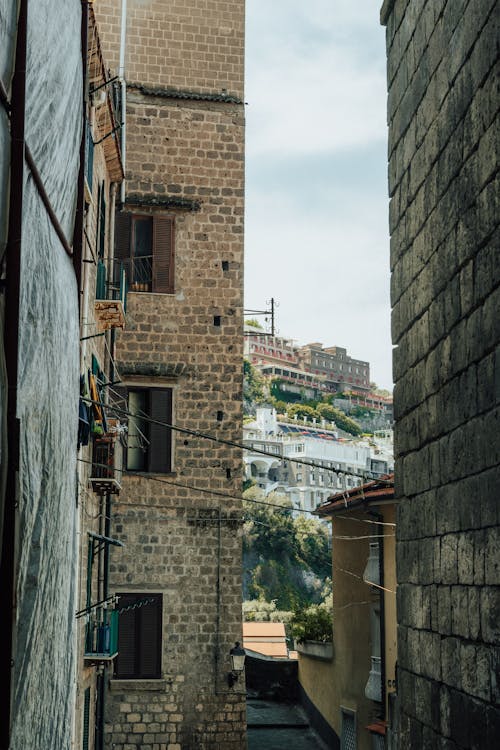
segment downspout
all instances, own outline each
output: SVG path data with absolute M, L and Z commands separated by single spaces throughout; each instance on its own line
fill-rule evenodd
M 380 614 L 380 644 L 381 666 L 381 683 L 382 705 L 381 719 L 386 720 L 386 668 L 385 637 L 385 592 L 383 588 L 385 584 L 384 579 L 384 541 L 383 534 L 380 534 L 378 540 L 379 562 L 379 579 L 380 585 L 379 592 Z M 369 514 L 374 516 L 378 521 L 383 522 L 383 515 L 370 509 Z
M 120 80 L 121 88 L 121 105 L 122 109 L 121 118 L 122 122 L 121 133 L 121 156 L 124 175 L 126 171 L 126 99 L 125 62 L 126 36 L 127 0 L 122 0 L 121 7 L 121 22 L 120 45 L 119 65 L 118 76 Z M 122 205 L 125 203 L 125 176 L 121 184 L 120 200 Z
M 2 640 L 0 651 L 0 737 L 0 749 L 7 750 L 10 744 L 12 675 L 14 644 L 14 623 L 15 617 L 14 592 L 16 510 L 17 498 L 20 443 L 20 426 L 17 417 L 18 354 L 19 338 L 19 306 L 20 294 L 23 209 L 23 191 L 25 168 L 25 122 L 28 0 L 20 0 L 19 9 L 14 76 L 12 82 L 11 113 L 11 156 L 8 235 L 5 254 L 7 267 L 6 284 L 4 343 L 8 390 L 7 395 L 7 423 L 8 445 L 2 547 L 0 566 L 1 595 L 4 631 L 7 635 Z

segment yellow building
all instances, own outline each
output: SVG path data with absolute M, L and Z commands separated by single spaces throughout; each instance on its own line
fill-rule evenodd
M 303 700 L 313 722 L 332 747 L 366 750 L 385 747 L 390 726 L 391 696 L 395 693 L 396 665 L 396 615 L 395 520 L 394 479 L 392 475 L 332 496 L 315 513 L 321 517 L 332 520 L 333 618 L 333 653 L 329 658 L 307 653 L 308 649 L 302 649 L 299 655 L 299 678 Z

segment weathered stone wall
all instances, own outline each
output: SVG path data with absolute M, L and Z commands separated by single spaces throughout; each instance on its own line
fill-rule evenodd
M 498 231 L 498 61 L 498 3 L 493 0 L 397 0 L 384 3 L 381 20 L 387 25 L 390 213 L 394 360 L 396 479 L 399 499 L 397 558 L 398 577 L 400 748 L 494 748 L 500 735 L 498 672 L 499 612 L 499 440 L 500 310 Z
M 173 387 L 173 423 L 179 427 L 206 432 L 227 440 L 241 442 L 242 396 L 244 126 L 243 95 L 244 2 L 149 2 L 129 0 L 127 27 L 127 176 L 125 209 L 141 213 L 166 213 L 175 219 L 175 290 L 173 294 L 130 292 L 128 297 L 126 331 L 117 335 L 117 365 L 124 384 Z M 107 703 L 107 745 L 122 750 L 138 746 L 148 750 L 231 749 L 245 747 L 245 710 L 243 682 L 228 688 L 229 650 L 241 636 L 241 530 L 241 450 L 174 430 L 172 474 L 157 476 L 124 476 L 122 493 L 114 505 L 112 534 L 123 540 L 125 547 L 112 552 L 111 587 L 116 591 L 163 593 L 162 676 L 157 680 L 111 680 Z M 117 66 L 119 34 L 119 2 L 109 0 L 96 6 L 106 56 Z M 229 495 L 227 499 L 211 494 L 211 490 Z

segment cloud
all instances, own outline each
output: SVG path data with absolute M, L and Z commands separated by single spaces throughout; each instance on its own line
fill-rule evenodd
M 306 3 L 280 1 L 265 6 L 258 0 L 249 3 L 250 20 L 247 36 L 247 72 L 246 97 L 249 103 L 247 134 L 248 153 L 255 156 L 272 153 L 277 147 L 283 152 L 298 153 L 330 152 L 385 139 L 385 107 L 379 104 L 386 99 L 385 67 L 380 64 L 380 56 L 372 58 L 372 64 L 366 59 L 367 51 L 374 46 L 369 31 L 366 8 L 359 9 L 356 3 L 335 3 L 316 0 Z M 258 13 L 259 22 L 254 18 L 253 13 Z
M 271 4 L 261 0 L 247 0 L 247 184 L 246 207 L 246 305 L 260 309 L 271 296 L 279 300 L 278 323 L 281 333 L 304 342 L 315 340 L 346 347 L 353 356 L 371 361 L 372 376 L 381 386 L 392 386 L 390 332 L 388 207 L 386 169 L 386 95 L 384 34 L 378 23 L 378 3 L 355 3 L 350 0 L 276 0 Z

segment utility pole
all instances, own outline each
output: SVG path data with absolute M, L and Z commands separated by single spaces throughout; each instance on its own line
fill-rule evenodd
M 271 332 L 245 332 L 245 335 L 260 336 L 268 336 L 270 335 L 274 337 L 276 332 L 275 321 L 275 308 L 279 306 L 279 304 L 273 297 L 265 303 L 270 307 L 264 310 L 244 309 L 244 315 L 255 315 L 253 316 L 261 315 L 268 316 L 264 319 L 267 324 L 269 316 L 271 320 Z

